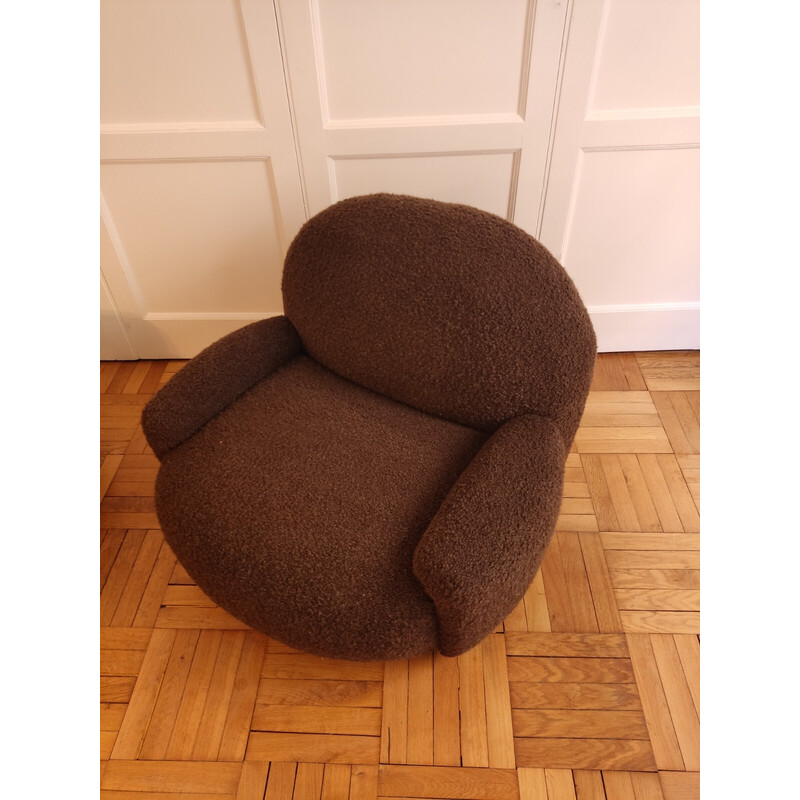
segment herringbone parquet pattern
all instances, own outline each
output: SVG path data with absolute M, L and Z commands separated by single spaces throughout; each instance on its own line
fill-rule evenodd
M 357 664 L 301 654 L 246 627 L 210 601 L 193 583 L 162 538 L 152 502 L 157 462 L 144 440 L 138 420 L 144 403 L 184 362 L 108 362 L 101 364 L 101 793 L 103 800 L 374 800 L 378 798 L 472 798 L 482 800 L 689 800 L 699 794 L 699 356 L 698 352 L 601 354 L 583 421 L 567 464 L 563 503 L 556 533 L 537 578 L 516 610 L 479 647 L 453 660 L 433 654 L 407 661 Z

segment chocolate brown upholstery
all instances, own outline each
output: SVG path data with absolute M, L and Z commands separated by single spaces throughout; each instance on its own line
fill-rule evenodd
M 248 624 L 296 648 L 325 656 L 361 660 L 405 658 L 435 649 L 454 656 L 476 645 L 514 608 L 532 581 L 553 531 L 560 504 L 564 466 L 588 393 L 597 344 L 586 309 L 566 272 L 542 246 L 514 225 L 475 208 L 383 193 L 341 201 L 311 219 L 297 235 L 286 257 L 283 284 L 285 315 L 253 323 L 216 342 L 191 361 L 150 401 L 143 413 L 144 434 L 161 462 L 156 488 L 156 509 L 168 542 L 197 584 L 217 603 Z

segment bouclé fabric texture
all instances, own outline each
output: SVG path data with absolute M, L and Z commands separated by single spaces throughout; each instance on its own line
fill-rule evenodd
M 285 315 L 248 325 L 211 345 L 176 374 L 146 406 L 142 421 L 146 437 L 161 462 L 156 488 L 156 509 L 167 540 L 195 582 L 218 604 L 253 627 L 297 649 L 325 656 L 357 660 L 408 658 L 434 649 L 453 657 L 476 645 L 510 612 L 531 584 L 553 532 L 560 504 L 565 461 L 584 408 L 597 346 L 589 317 L 569 276 L 544 247 L 508 221 L 474 208 L 406 196 L 381 194 L 343 200 L 320 213 L 301 229 L 287 253 L 283 281 Z

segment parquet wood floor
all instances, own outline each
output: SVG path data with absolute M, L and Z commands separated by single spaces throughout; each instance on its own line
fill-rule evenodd
M 484 643 L 454 660 L 435 655 L 388 663 L 353 663 L 301 654 L 250 629 L 219 608 L 196 587 L 164 541 L 153 506 L 153 487 L 158 464 L 143 437 L 138 417 L 145 402 L 184 362 L 105 362 L 101 364 L 101 647 L 100 656 L 101 794 L 102 800 L 341 800 L 468 798 L 479 800 L 688 800 L 699 797 L 699 353 L 693 352 L 600 354 L 581 427 L 567 462 L 563 502 L 556 533 L 540 571 L 522 602 Z

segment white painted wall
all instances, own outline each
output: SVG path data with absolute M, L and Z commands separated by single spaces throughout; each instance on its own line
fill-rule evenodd
M 602 351 L 698 347 L 698 0 L 304 0 L 102 0 L 102 270 L 108 293 L 102 323 L 120 329 L 103 341 L 126 341 L 137 357 L 188 357 L 223 334 L 251 320 L 281 312 L 280 271 L 286 247 L 303 220 L 341 198 L 377 191 L 399 192 L 470 204 L 507 217 L 537 237 L 563 261 L 591 311 Z M 130 357 L 123 345 L 103 357 Z

